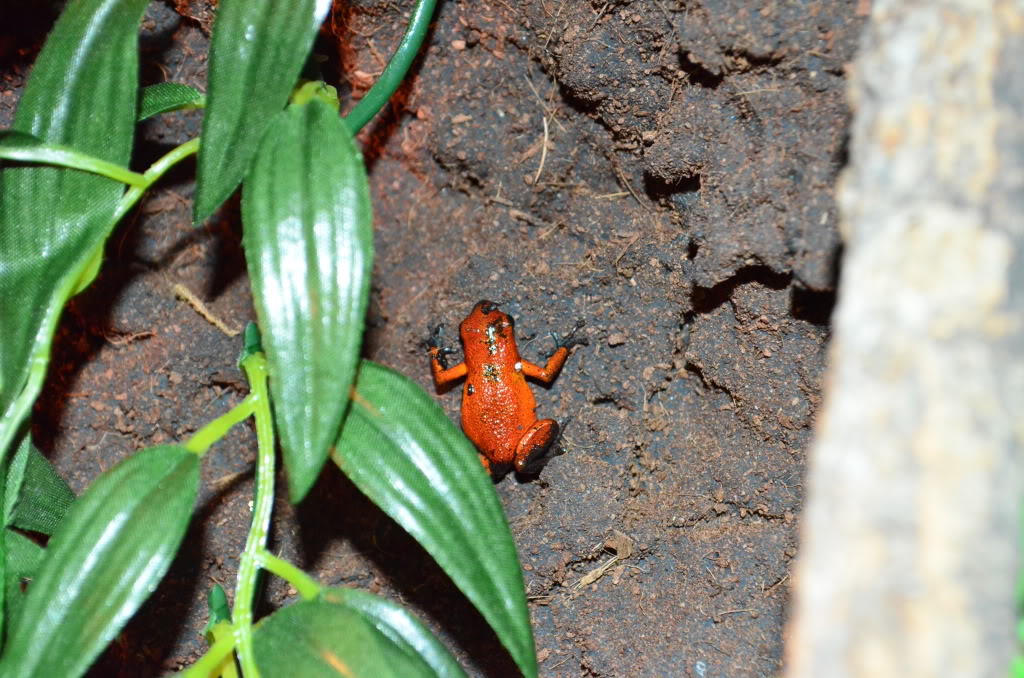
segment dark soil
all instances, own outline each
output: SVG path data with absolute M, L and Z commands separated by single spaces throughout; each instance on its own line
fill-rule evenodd
M 564 332 L 582 317 L 588 338 L 550 389 L 537 388 L 540 415 L 570 421 L 558 455 L 536 479 L 507 478 L 497 486 L 521 552 L 544 676 L 770 676 L 779 672 L 807 449 L 818 401 L 840 250 L 833 187 L 845 159 L 845 74 L 861 24 L 855 2 L 717 0 L 582 1 L 578 0 L 442 0 L 426 51 L 392 105 L 362 134 L 375 199 L 377 260 L 365 354 L 431 387 L 422 341 L 433 323 L 457 324 L 480 298 L 496 299 L 516 318 L 522 352 L 538 362 L 553 348 L 548 332 Z M 64 315 L 51 375 L 32 422 L 35 440 L 77 491 L 135 449 L 184 437 L 244 397 L 245 384 L 235 364 L 241 341 L 210 324 L 173 290 L 183 284 L 231 329 L 252 318 L 236 200 L 199 230 L 190 226 L 191 165 L 166 180 L 112 238 L 103 275 Z M 484 623 L 419 546 L 330 467 L 308 500 L 296 508 L 279 499 L 272 546 L 326 583 L 363 587 L 413 605 L 476 675 L 514 676 L 514 667 Z M 255 444 L 251 429 L 239 426 L 204 462 L 205 489 L 185 548 L 159 589 L 95 668 L 94 675 L 156 675 L 188 664 L 204 651 L 205 593 L 215 580 L 231 590 L 247 527 Z M 399 40 L 412 0 L 368 0 L 338 4 L 318 43 L 327 79 L 339 84 L 348 101 L 365 91 Z M 144 25 L 144 82 L 178 81 L 204 88 L 212 10 L 206 0 L 154 2 Z M 0 123 L 9 124 L 20 87 L 55 14 L 38 11 L 0 27 Z M 198 131 L 198 113 L 163 116 L 142 126 L 137 157 L 139 168 Z M 295 599 L 295 592 L 271 581 L 264 609 Z M 459 395 L 439 397 L 456 422 Z

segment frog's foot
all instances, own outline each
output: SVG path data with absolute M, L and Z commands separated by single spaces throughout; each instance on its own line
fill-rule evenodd
M 539 472 L 548 459 L 547 453 L 559 435 L 559 425 L 554 419 L 543 419 L 536 422 L 523 436 L 517 445 L 514 462 L 516 471 L 520 473 L 534 473 Z
M 447 356 L 457 353 L 454 349 L 447 345 L 443 332 L 444 324 L 439 324 L 432 329 L 429 335 L 423 342 L 433 357 L 434 355 L 443 369 L 448 369 L 448 364 Z
M 563 338 L 557 333 L 551 331 L 550 335 L 556 346 L 556 350 L 562 348 L 570 349 L 576 345 L 588 345 L 590 340 L 584 335 L 577 337 L 577 332 L 585 326 L 585 320 L 579 319 L 573 328 Z

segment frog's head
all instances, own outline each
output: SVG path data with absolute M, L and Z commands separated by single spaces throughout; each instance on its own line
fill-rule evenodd
M 498 309 L 499 304 L 488 300 L 481 300 L 474 307 L 470 314 L 460 325 L 460 336 L 464 342 L 476 338 L 480 338 L 493 341 L 497 338 L 513 338 L 514 320 L 507 314 Z

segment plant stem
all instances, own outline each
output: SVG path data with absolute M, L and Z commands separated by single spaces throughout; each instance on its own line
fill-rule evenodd
M 321 585 L 314 579 L 295 565 L 278 557 L 263 549 L 258 555 L 258 564 L 267 570 L 291 584 L 305 600 L 310 600 L 316 597 L 322 589 Z
M 149 187 L 158 180 L 172 167 L 186 157 L 197 152 L 199 145 L 199 138 L 195 138 L 177 147 L 155 162 L 144 174 L 140 175 L 145 182 L 140 185 L 132 186 L 122 197 L 117 206 L 110 225 L 110 231 L 138 201 Z M 100 268 L 105 247 L 105 240 L 97 246 L 87 264 L 82 268 L 82 272 L 71 295 L 76 295 L 87 287 L 95 278 Z
M 7 411 L 0 420 L 0 462 L 4 459 L 21 424 L 31 412 L 32 406 L 41 390 L 46 376 L 50 358 L 48 342 L 40 344 L 37 338 L 35 350 L 29 357 L 30 366 L 25 385 Z M 64 303 L 48 306 L 36 337 L 42 336 L 53 337 Z M 66 278 L 54 297 L 66 300 L 70 296 L 75 280 L 71 278 Z
M 132 186 L 143 186 L 145 182 L 144 175 L 130 170 L 126 167 L 65 147 L 54 144 L 40 144 L 29 146 L 0 146 L 0 158 L 29 163 L 40 163 L 90 172 Z
M 274 497 L 275 452 L 274 435 L 267 381 L 267 364 L 263 353 L 255 353 L 242 360 L 242 366 L 250 382 L 258 448 L 255 500 L 251 525 L 244 550 L 241 555 L 232 617 L 234 621 L 238 655 L 243 674 L 248 678 L 258 678 L 259 674 L 255 663 L 252 638 L 253 605 L 259 568 L 260 554 L 265 551 Z
M 225 436 L 231 427 L 243 421 L 253 414 L 255 398 L 251 394 L 224 414 L 211 421 L 194 434 L 184 446 L 188 450 L 201 456 L 215 443 Z
M 427 32 L 437 0 L 419 0 L 414 8 L 405 34 L 392 58 L 376 82 L 349 114 L 345 118 L 353 135 L 359 132 L 383 107 L 400 85 L 417 55 Z
M 181 674 L 181 678 L 209 678 L 221 665 L 235 646 L 235 636 L 229 633 L 220 638 L 195 662 Z
M 155 162 L 143 175 L 145 182 L 143 186 L 134 186 L 125 193 L 118 205 L 113 221 L 117 223 L 138 201 L 147 189 L 160 178 L 172 167 L 185 158 L 197 152 L 200 144 L 200 138 L 197 137 L 176 147 Z

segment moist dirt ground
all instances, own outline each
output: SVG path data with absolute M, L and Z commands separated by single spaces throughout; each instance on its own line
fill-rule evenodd
M 818 406 L 840 251 L 833 187 L 845 160 L 846 75 L 868 3 L 861 1 L 625 0 L 441 0 L 422 56 L 389 107 L 361 134 L 375 205 L 376 261 L 364 353 L 432 389 L 422 341 L 437 322 L 454 328 L 479 299 L 493 299 L 516 318 L 521 351 L 536 362 L 552 351 L 550 332 L 564 332 L 583 318 L 589 345 L 578 347 L 552 388 L 536 387 L 540 416 L 567 421 L 559 455 L 534 479 L 506 478 L 497 485 L 522 558 L 543 677 L 770 676 L 779 673 L 802 499 L 805 456 Z M 185 438 L 247 393 L 236 363 L 241 337 L 228 335 L 253 318 L 243 254 L 237 197 L 199 229 L 190 224 L 193 167 L 189 164 L 161 183 L 110 239 L 103 275 L 68 307 L 59 331 L 51 374 L 33 417 L 34 440 L 79 493 L 100 473 L 141 447 Z M 443 637 L 473 676 L 513 676 L 516 669 L 484 622 L 419 546 L 330 466 L 308 499 L 294 508 L 282 494 L 276 506 L 272 547 L 326 583 L 364 588 L 409 605 Z M 255 446 L 252 429 L 241 425 L 206 458 L 200 503 L 183 549 L 164 582 L 97 664 L 93 676 L 157 675 L 188 665 L 204 651 L 205 593 L 214 581 L 231 591 L 249 519 Z M 316 46 L 326 80 L 339 86 L 346 107 L 375 80 L 402 34 L 412 0 L 337 2 Z M 143 84 L 176 80 L 204 89 L 213 9 L 207 0 L 153 2 L 142 27 Z M 43 3 L 0 26 L 0 122 L 9 125 L 21 87 L 61 3 Z M 162 116 L 141 126 L 136 162 L 140 168 L 198 132 L 199 113 Z M 296 599 L 296 591 L 271 580 L 262 611 Z M 458 422 L 459 392 L 437 397 Z

